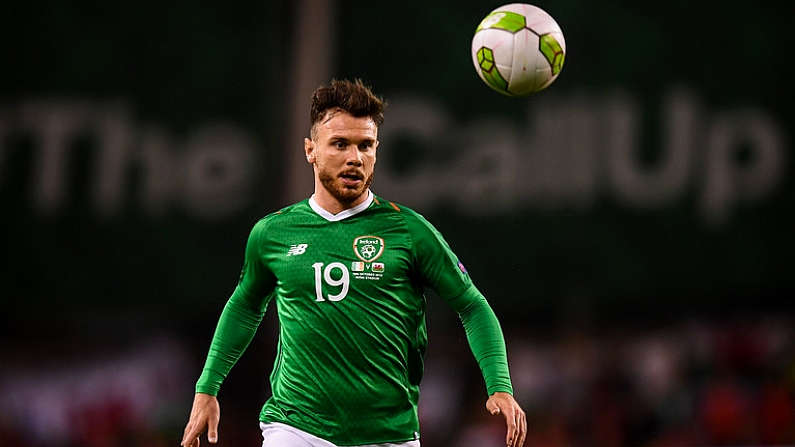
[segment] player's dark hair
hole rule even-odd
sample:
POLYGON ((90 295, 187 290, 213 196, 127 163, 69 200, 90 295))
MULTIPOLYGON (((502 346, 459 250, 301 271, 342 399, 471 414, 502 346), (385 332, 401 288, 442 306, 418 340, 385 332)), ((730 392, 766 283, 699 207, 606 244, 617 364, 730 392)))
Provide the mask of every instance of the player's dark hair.
POLYGON ((319 87, 311 96, 310 123, 312 130, 312 136, 314 137, 315 127, 326 115, 329 110, 337 109, 346 111, 356 118, 366 117, 371 118, 378 128, 384 121, 384 111, 387 105, 386 101, 373 93, 370 88, 363 83, 361 79, 355 79, 354 81, 333 79, 329 85, 319 87))

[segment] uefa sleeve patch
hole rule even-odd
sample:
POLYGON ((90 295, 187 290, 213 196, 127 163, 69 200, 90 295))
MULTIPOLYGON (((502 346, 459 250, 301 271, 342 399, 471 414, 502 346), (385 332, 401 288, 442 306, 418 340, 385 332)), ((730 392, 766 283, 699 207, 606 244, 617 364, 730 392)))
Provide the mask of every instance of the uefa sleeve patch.
POLYGON ((462 273, 466 274, 468 273, 466 268, 461 261, 458 261, 457 265, 459 269, 460 269, 462 273))

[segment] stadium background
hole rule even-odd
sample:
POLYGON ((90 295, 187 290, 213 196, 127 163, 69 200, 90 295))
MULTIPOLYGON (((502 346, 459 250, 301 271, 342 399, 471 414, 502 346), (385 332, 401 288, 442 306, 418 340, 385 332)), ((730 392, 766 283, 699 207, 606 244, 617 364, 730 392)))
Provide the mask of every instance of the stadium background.
MULTIPOLYGON (((481 18, 500 3, 477 1, 364 2, 360 0, 226 3, 213 0, 162 2, 37 1, 0 6, 0 306, 0 443, 4 446, 177 446, 214 323, 238 276, 246 234, 258 217, 311 192, 309 167, 295 162, 305 130, 309 91, 332 77, 361 77, 392 102, 383 135, 374 191, 423 212, 444 233, 498 313, 507 334, 517 396, 529 414, 532 446, 795 445, 795 346, 792 128, 795 124, 792 7, 767 0, 635 2, 617 0, 538 2, 561 23, 569 52, 560 78, 546 91, 530 99, 510 99, 491 92, 475 75, 469 54, 470 35, 481 18)), ((430 347, 421 408, 424 447, 501 446, 502 425, 483 417, 483 387, 454 313, 431 297, 429 312, 430 347)), ((256 414, 266 395, 276 331, 272 312, 222 391, 221 446, 259 445, 256 414)))

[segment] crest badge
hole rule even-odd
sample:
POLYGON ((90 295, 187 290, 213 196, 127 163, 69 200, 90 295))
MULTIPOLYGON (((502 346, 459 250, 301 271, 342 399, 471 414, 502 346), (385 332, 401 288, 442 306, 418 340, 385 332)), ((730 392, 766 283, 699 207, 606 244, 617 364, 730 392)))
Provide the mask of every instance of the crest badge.
POLYGON ((360 236, 354 239, 353 244, 353 248, 356 255, 362 261, 369 263, 377 259, 383 254, 385 246, 382 238, 375 236, 367 235, 369 236, 360 236))

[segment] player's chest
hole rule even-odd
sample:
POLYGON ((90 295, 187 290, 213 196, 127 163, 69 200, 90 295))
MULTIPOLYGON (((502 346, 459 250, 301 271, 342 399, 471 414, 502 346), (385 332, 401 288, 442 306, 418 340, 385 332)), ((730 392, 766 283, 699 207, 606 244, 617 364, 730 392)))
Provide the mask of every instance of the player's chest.
POLYGON ((374 222, 369 223, 349 224, 345 222, 332 222, 321 224, 304 224, 282 229, 277 240, 270 240, 266 264, 276 277, 281 289, 287 293, 313 290, 318 300, 326 299, 330 300, 341 299, 352 290, 368 290, 397 286, 409 280, 411 268, 411 239, 401 226, 388 222, 374 222))

